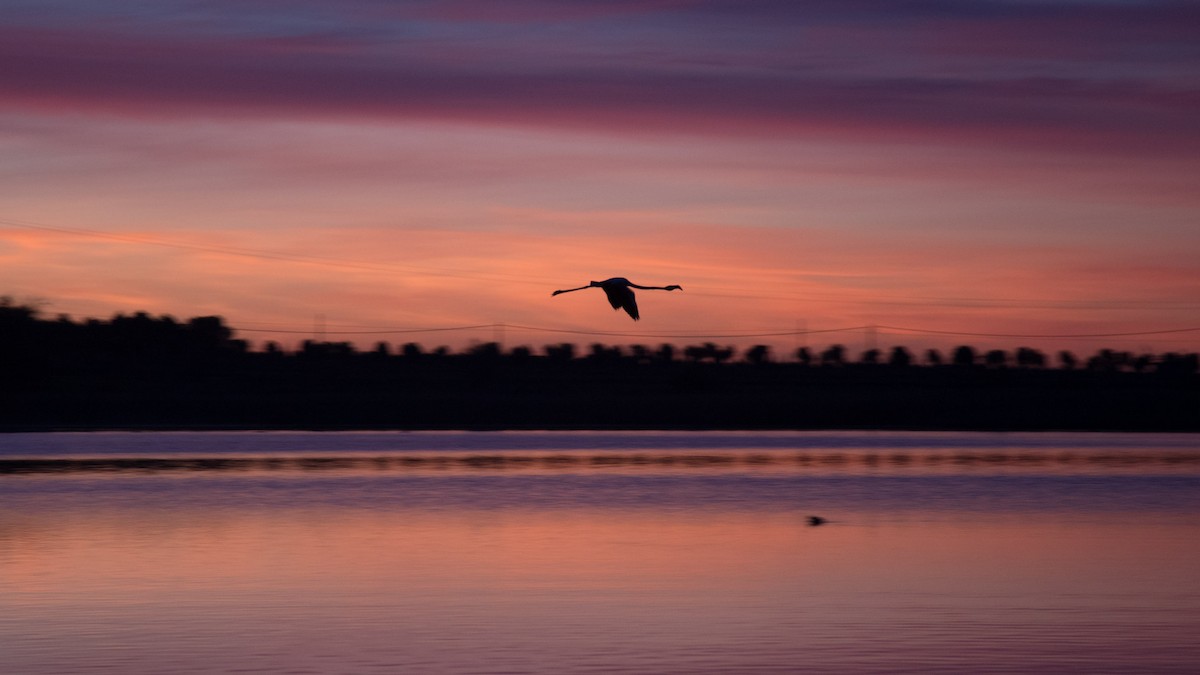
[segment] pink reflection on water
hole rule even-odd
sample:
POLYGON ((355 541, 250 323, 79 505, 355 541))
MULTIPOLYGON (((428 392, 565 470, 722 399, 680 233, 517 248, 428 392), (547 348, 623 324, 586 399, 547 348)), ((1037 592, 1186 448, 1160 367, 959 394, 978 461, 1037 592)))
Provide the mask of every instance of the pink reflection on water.
POLYGON ((1193 636, 1200 630, 1200 539, 1195 515, 1162 515, 1149 522, 1118 514, 1081 515, 844 512, 822 527, 809 527, 800 512, 648 509, 407 510, 268 504, 237 510, 143 509, 133 500, 101 510, 64 510, 51 515, 5 511, 0 548, 2 635, 11 668, 30 674, 106 668, 122 672, 218 672, 244 668, 272 672, 654 672, 762 672, 979 671, 1180 669, 1200 658, 1193 636))

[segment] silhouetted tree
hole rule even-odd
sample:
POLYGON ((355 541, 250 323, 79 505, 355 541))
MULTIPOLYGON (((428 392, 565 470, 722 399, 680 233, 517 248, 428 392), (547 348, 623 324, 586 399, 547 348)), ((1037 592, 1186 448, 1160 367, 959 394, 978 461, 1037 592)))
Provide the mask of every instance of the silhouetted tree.
POLYGON ((732 347, 721 348, 713 343, 709 342, 702 345, 694 345, 687 347, 684 351, 685 357, 695 362, 705 360, 709 360, 719 364, 731 359, 735 353, 732 347))
POLYGON ((716 363, 721 364, 733 358, 736 353, 734 347, 728 347, 720 348, 710 343, 705 346, 711 348, 712 358, 716 363))
POLYGON ((897 367, 909 367, 912 362, 912 355, 904 346, 894 346, 891 351, 888 362, 890 366, 897 367))
POLYGON ((558 362, 569 361, 575 358, 575 345, 568 343, 561 343, 557 345, 547 345, 542 348, 546 355, 550 360, 558 362))
POLYGON ((977 361, 977 355, 975 349, 967 345, 963 345, 958 347, 953 351, 952 362, 955 366, 964 367, 974 366, 977 361))
POLYGON ((0 326, 6 327, 31 322, 37 318, 38 313, 37 309, 28 305, 21 304, 17 304, 11 296, 0 296, 0 326))
POLYGON ((984 362, 986 366, 993 369, 1006 367, 1008 363, 1008 354, 1003 350, 998 349, 988 350, 984 356, 984 362))
POLYGON ((587 359, 597 363, 614 363, 618 361, 622 358, 621 348, 618 346, 609 347, 599 343, 595 343, 591 345, 591 351, 587 359))
POLYGON ((1104 372, 1116 372, 1125 369, 1132 359, 1129 352, 1120 352, 1109 349, 1102 349, 1088 360, 1087 365, 1088 370, 1104 372))
POLYGON ((1071 351, 1063 350, 1058 353, 1059 364, 1061 368, 1065 370, 1073 370, 1078 366, 1078 361, 1075 355, 1071 351))
MULTIPOLYGON (((132 315, 116 314, 109 323, 110 345, 118 351, 141 356, 147 355, 151 351, 163 351, 169 343, 168 332, 169 326, 157 322, 145 312, 137 312, 132 315)), ((215 348, 220 340, 214 340, 212 345, 204 345, 198 331, 193 336, 193 344, 207 348, 215 348)))
POLYGON ((1026 368, 1044 368, 1046 364, 1046 358, 1044 354, 1038 350, 1027 347, 1019 347, 1016 352, 1016 362, 1019 367, 1026 368))
POLYGON ((476 360, 485 361, 495 361, 499 359, 501 355, 501 346, 496 342, 487 342, 475 345, 469 349, 468 355, 476 360))
POLYGON ((943 365, 944 361, 940 352, 935 349, 928 349, 925 354, 925 361, 927 365, 936 367, 943 365))
POLYGON ((860 357, 860 363, 867 365, 878 365, 881 357, 881 351, 878 349, 869 349, 864 351, 860 357))
POLYGON ((22 380, 31 376, 38 368, 35 362, 40 361, 44 354, 45 342, 40 334, 36 308, 15 304, 9 296, 0 298, 0 386, 12 380, 22 380))
POLYGON ((656 353, 657 358, 661 361, 666 362, 670 362, 674 360, 675 356, 675 347, 668 343, 662 343, 659 347, 656 353))
POLYGON ((643 364, 648 363, 651 359, 651 355, 650 351, 646 346, 639 344, 634 344, 629 347, 631 357, 635 362, 643 364))
POLYGON ((315 340, 306 340, 301 344, 300 353, 302 357, 317 359, 337 359, 351 357, 358 351, 354 346, 353 342, 319 342, 315 340))
POLYGON ((747 362, 753 365, 761 365, 770 362, 770 348, 765 345, 755 345, 745 352, 744 358, 747 362))
POLYGON ((203 349, 216 350, 232 337, 232 330, 224 325, 222 317, 217 316, 193 317, 188 323, 188 330, 195 345, 203 349))
POLYGON ((839 344, 833 344, 821 353, 820 360, 822 366, 842 366, 845 362, 845 347, 839 344))
POLYGON ((797 359, 802 366, 807 367, 811 365, 813 360, 812 354, 808 347, 801 347, 796 350, 796 355, 797 359))
MULTIPOLYGON (((264 342, 261 355, 246 355, 250 344, 236 338, 219 316, 185 320, 139 312, 106 319, 41 318, 36 310, 0 297, 0 430, 56 425, 125 424, 411 425, 496 424, 645 424, 655 420, 674 425, 790 425, 795 418, 775 412, 814 408, 813 423, 864 425, 910 419, 912 426, 967 425, 1001 428, 1109 428, 1193 430, 1199 427, 1200 355, 1172 353, 1158 355, 1103 349, 1085 363, 1093 372, 1032 373, 1045 366, 1046 357, 1031 347, 983 352, 961 345, 952 354, 954 364, 991 367, 991 372, 884 368, 807 372, 802 381, 838 383, 836 387, 796 386, 783 376, 791 367, 770 367, 770 347, 757 344, 741 353, 743 361, 763 368, 725 367, 736 351, 710 343, 686 347, 688 360, 712 363, 701 367, 672 364, 678 350, 672 345, 626 347, 592 345, 586 363, 577 360, 575 344, 545 346, 547 359, 536 358, 529 347, 519 346, 506 353, 497 342, 477 344, 453 354, 443 345, 428 353, 414 342, 397 349, 382 341, 360 354, 352 343, 306 340, 294 351, 284 351, 277 342, 264 342), (601 417, 575 412, 605 408, 596 402, 631 397, 637 405, 616 406, 601 417), (663 384, 686 394, 678 402, 660 394, 663 384), (648 411, 647 403, 662 403, 654 412, 627 416, 620 408, 648 411), (999 366, 1020 366, 1022 373, 999 366)), ((846 348, 835 344, 819 354, 804 347, 795 351, 800 364, 846 365, 846 348)), ((912 367, 914 357, 902 346, 864 353, 862 362, 912 367)), ((1082 364, 1066 351, 1057 355, 1068 369, 1082 364)), ((926 361, 932 367, 943 363, 940 353, 928 349, 926 361)))

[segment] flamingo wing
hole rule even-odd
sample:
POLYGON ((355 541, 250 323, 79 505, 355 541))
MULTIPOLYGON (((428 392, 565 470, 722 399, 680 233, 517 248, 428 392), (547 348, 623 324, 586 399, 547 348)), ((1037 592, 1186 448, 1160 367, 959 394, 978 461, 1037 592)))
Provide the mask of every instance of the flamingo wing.
POLYGON ((602 287, 610 303, 614 310, 623 309, 636 321, 640 318, 635 296, 632 290, 625 286, 607 284, 602 287))

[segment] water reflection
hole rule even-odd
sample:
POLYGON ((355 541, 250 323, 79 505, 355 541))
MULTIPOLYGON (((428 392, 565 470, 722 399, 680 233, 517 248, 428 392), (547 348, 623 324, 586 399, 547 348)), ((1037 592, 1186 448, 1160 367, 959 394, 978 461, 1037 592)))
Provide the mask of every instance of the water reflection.
POLYGON ((94 672, 147 673, 555 673, 1190 672, 1200 660, 1200 475, 1198 453, 1183 443, 1120 448, 1059 438, 1052 447, 884 444, 878 436, 839 448, 772 447, 499 448, 493 436, 480 437, 481 448, 364 446, 344 453, 316 448, 328 438, 274 451, 198 452, 203 441, 171 436, 172 452, 96 453, 94 447, 0 458, 0 640, 5 670, 26 674, 94 672), (812 513, 829 519, 821 528, 808 526, 812 513))
POLYGON ((911 451, 900 453, 852 452, 734 452, 712 453, 664 452, 552 453, 439 454, 435 453, 270 456, 26 458, 0 459, 0 474, 111 473, 306 471, 470 471, 474 470, 507 471, 614 469, 769 469, 776 470, 863 469, 911 472, 950 468, 976 469, 987 471, 1022 469, 1079 469, 1190 472, 1200 471, 1200 449, 1193 451, 1176 450, 1109 452, 1102 451, 984 452, 911 451))

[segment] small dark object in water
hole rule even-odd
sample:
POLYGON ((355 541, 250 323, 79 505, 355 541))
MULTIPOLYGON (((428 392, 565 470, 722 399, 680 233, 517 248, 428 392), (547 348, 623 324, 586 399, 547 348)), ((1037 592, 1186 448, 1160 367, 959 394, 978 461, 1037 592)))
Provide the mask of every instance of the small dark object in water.
POLYGON ((828 521, 824 518, 819 516, 808 516, 807 520, 810 526, 818 526, 826 523, 828 521))

